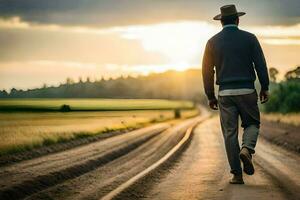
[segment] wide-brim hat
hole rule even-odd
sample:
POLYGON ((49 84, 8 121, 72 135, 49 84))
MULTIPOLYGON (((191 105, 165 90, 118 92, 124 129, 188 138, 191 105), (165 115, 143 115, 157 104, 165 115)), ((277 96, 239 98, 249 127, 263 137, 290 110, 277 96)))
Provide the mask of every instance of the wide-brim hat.
POLYGON ((216 20, 222 20, 220 19, 232 16, 238 16, 236 17, 242 16, 246 14, 245 12, 237 12, 237 10, 235 6, 236 5, 225 5, 220 8, 221 14, 216 15, 213 19, 216 20))

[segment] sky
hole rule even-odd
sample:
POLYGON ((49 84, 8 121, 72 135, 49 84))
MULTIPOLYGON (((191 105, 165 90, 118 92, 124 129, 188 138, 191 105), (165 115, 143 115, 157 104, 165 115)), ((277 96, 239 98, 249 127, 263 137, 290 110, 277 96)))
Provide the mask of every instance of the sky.
POLYGON ((247 13, 240 18, 240 29, 252 32, 258 37, 266 56, 268 67, 277 67, 282 77, 285 72, 294 68, 300 64, 300 0, 251 0, 228 1, 214 0, 209 1, 199 0, 53 0, 49 1, 31 0, 0 0, 0 89, 8 90, 12 88, 23 89, 40 87, 45 83, 49 85, 57 85, 65 81, 68 76, 76 81, 80 77, 84 78, 89 77, 93 80, 104 78, 132 75, 144 75, 154 72, 163 72, 167 70, 174 70, 181 71, 191 68, 200 68, 204 49, 207 40, 222 29, 220 22, 212 20, 215 15, 219 14, 221 5, 235 4, 238 10, 247 13))

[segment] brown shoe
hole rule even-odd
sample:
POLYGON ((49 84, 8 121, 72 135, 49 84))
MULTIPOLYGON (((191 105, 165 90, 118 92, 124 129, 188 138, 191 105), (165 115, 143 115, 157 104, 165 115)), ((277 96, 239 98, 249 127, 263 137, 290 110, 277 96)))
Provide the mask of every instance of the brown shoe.
POLYGON ((254 171, 254 167, 252 161, 252 156, 247 148, 243 147, 240 153, 240 159, 242 160, 243 164, 243 170, 246 174, 251 175, 253 175, 255 170, 254 171))
POLYGON ((235 173, 229 183, 232 184, 244 184, 244 183, 243 179, 242 174, 236 175, 235 173))

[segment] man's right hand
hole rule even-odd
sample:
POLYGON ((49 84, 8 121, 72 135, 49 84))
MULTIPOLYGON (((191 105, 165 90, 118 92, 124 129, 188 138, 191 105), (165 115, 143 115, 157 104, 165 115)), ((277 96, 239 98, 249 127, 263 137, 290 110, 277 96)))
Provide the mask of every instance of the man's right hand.
POLYGON ((209 104, 210 108, 214 110, 218 110, 218 100, 216 99, 211 99, 213 100, 209 100, 209 104))

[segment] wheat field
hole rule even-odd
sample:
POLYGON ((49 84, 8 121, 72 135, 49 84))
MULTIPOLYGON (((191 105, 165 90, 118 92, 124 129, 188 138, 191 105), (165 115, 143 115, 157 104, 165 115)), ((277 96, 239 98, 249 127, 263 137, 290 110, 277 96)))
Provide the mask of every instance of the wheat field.
MULTIPOLYGON (((41 146, 73 139, 80 137, 84 137, 111 131, 116 130, 122 130, 130 128, 136 128, 148 124, 173 119, 174 117, 174 111, 170 110, 156 110, 152 111, 116 111, 94 112, 66 112, 68 113, 54 112, 28 113, 24 112, 18 113, 0 113, 0 155, 12 153, 26 150, 41 146)), ((198 111, 196 110, 187 110, 182 112, 182 117, 185 118, 197 115, 198 111)))

